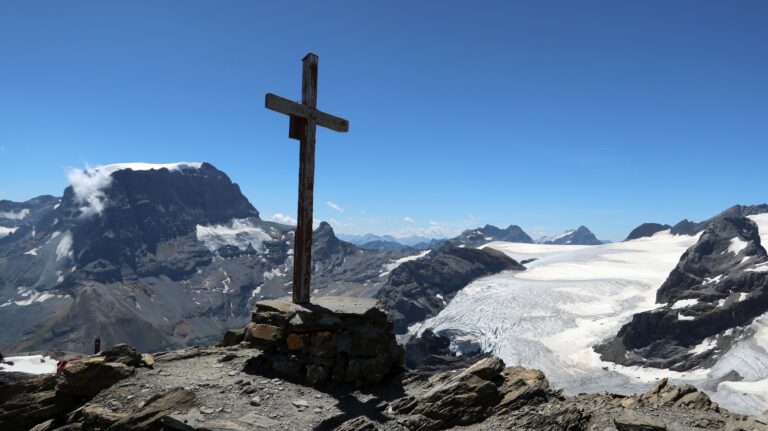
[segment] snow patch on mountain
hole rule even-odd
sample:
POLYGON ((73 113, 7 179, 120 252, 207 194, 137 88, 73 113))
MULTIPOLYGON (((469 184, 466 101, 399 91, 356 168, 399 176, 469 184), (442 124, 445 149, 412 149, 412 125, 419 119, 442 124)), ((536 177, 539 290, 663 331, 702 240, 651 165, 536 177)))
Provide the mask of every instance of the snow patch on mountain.
POLYGON ((9 306, 13 304, 17 306, 27 306, 36 303, 44 302, 50 299, 57 298, 63 298, 63 295, 58 295, 47 292, 42 292, 32 289, 27 288, 22 286, 22 287, 17 288, 17 293, 23 299, 15 300, 9 300, 2 304, 0 304, 0 308, 9 306))
POLYGON ((680 309, 689 307, 694 305, 698 303, 698 299, 684 299, 682 300, 677 301, 670 307, 673 309, 680 309))
POLYGON ((18 229, 17 227, 13 227, 9 228, 9 227, 0 226, 0 238, 2 238, 6 236, 8 236, 13 233, 18 229))
POLYGON ((129 169, 136 171, 167 169, 171 171, 177 171, 185 169, 199 169, 203 164, 199 162, 181 162, 165 164, 138 163, 124 163, 90 167, 84 169, 72 168, 67 174, 69 182, 72 187, 76 201, 83 205, 80 209, 84 216, 100 214, 107 205, 105 190, 111 183, 113 172, 129 169))
POLYGON ((265 252, 264 241, 272 240, 272 237, 250 219, 233 219, 228 224, 220 225, 196 225, 196 236, 199 241, 203 242, 206 248, 213 252, 227 245, 234 246, 243 251, 247 250, 249 246, 258 252, 265 252))
POLYGON ((0 365, 0 370, 6 372, 19 372, 31 374, 51 374, 56 372, 57 365, 57 361, 48 356, 38 355, 31 355, 29 356, 16 356, 4 358, 7 363, 0 365), (8 363, 13 363, 13 365, 9 365, 8 363))
POLYGON ((574 230, 568 230, 564 232, 556 235, 550 236, 544 236, 538 239, 537 242, 542 244, 548 242, 552 241, 553 242, 563 238, 574 233, 576 231, 574 230))
POLYGON ((761 241, 761 244, 764 248, 768 246, 768 213, 761 213, 763 214, 751 215, 746 217, 750 219, 755 222, 758 226, 759 233, 761 241))
POLYGON ((26 208, 16 211, 12 211, 0 212, 0 218, 3 218, 11 220, 22 220, 30 214, 30 210, 26 208))
POLYGON ((736 255, 737 255, 744 249, 748 246, 747 242, 738 237, 735 237, 731 239, 728 251, 736 255))
POLYGON ((384 277, 388 276, 391 272, 402 264, 406 262, 416 260, 425 256, 430 253, 431 250, 426 250, 422 252, 414 255, 408 256, 395 260, 390 263, 383 265, 382 270, 380 277, 384 277))
POLYGON ((72 248, 73 240, 71 232, 67 232, 62 235, 58 245, 56 249, 57 261, 67 257, 71 257, 72 253, 72 248))

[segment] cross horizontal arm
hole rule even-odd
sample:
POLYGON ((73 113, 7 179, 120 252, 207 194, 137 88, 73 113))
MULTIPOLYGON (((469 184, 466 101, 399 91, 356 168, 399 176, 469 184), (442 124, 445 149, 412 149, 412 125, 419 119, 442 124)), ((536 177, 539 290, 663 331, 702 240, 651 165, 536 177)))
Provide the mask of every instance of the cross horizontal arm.
POLYGON ((265 99, 265 108, 287 115, 300 117, 306 119, 313 119, 317 125, 339 132, 347 132, 349 128, 349 121, 323 112, 305 105, 281 97, 271 93, 267 93, 265 99))

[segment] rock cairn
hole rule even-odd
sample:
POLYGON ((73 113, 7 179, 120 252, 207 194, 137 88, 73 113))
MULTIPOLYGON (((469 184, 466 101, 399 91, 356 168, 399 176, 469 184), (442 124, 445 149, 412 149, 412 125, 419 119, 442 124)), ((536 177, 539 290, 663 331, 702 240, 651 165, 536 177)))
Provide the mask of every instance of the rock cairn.
POLYGON ((380 382, 392 371, 402 367, 403 359, 402 348, 397 345, 392 323, 388 321, 386 313, 379 308, 376 299, 344 297, 319 297, 310 304, 297 305, 286 299, 266 300, 257 303, 250 322, 243 330, 227 332, 221 346, 230 346, 242 343, 260 349, 260 353, 247 362, 245 372, 261 374, 271 372, 283 377, 307 382, 312 385, 330 381, 355 384, 380 382))

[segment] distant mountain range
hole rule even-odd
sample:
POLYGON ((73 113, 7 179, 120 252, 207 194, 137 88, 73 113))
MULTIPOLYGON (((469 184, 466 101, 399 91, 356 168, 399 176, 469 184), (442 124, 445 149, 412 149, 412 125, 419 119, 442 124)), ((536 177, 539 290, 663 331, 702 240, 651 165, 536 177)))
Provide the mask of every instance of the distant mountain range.
POLYGON ((368 243, 377 242, 395 243, 410 247, 417 248, 426 243, 433 242, 444 238, 434 238, 423 236, 395 237, 390 235, 378 235, 370 233, 362 235, 346 234, 339 233, 338 238, 356 245, 363 245, 368 243))
POLYGON ((339 237, 367 249, 386 250, 405 250, 409 248, 417 250, 438 247, 444 243, 448 246, 476 247, 494 241, 573 245, 597 245, 610 242, 597 239, 593 233, 585 226, 550 237, 543 237, 535 241, 519 225, 511 225, 503 229, 487 223, 485 226, 466 230, 456 237, 448 239, 437 239, 422 237, 398 238, 388 235, 381 236, 373 234, 359 235, 351 235, 339 234, 339 237))

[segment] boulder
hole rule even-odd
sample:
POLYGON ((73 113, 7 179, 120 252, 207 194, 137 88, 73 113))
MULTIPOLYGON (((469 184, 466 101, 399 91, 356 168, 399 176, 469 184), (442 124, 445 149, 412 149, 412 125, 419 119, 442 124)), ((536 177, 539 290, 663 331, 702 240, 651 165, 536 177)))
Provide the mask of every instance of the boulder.
POLYGON ((700 410, 718 410, 717 404, 712 402, 708 396, 691 385, 687 384, 678 386, 668 384, 668 379, 665 378, 661 380, 640 397, 640 402, 644 405, 656 408, 667 407, 682 408, 700 410))
POLYGON ((119 363, 133 367, 136 367, 142 365, 142 355, 137 352, 135 348, 127 344, 118 344, 100 352, 97 356, 104 357, 105 362, 119 363))
POLYGON ((147 353, 143 353, 142 355, 141 353, 141 366, 152 369, 155 365, 155 360, 153 356, 147 353))
POLYGON ((436 374, 429 379, 428 389, 418 397, 411 396, 402 398, 392 403, 391 407, 394 412, 407 416, 401 419, 401 424, 410 429, 422 431, 469 425, 482 421, 493 413, 518 408, 523 404, 534 404, 548 399, 548 382, 542 372, 520 368, 505 369, 503 361, 495 357, 488 357, 480 360, 470 367, 458 373, 446 372, 436 374))
POLYGON ((218 347, 225 347, 236 346, 243 342, 245 338, 245 329, 239 329, 237 330, 230 330, 226 331, 223 339, 218 345, 218 347))
POLYGON ((95 356, 67 364, 62 371, 56 384, 56 390, 57 394, 79 397, 90 398, 119 381, 128 377, 133 374, 135 370, 133 367, 117 362, 107 362, 105 357, 101 356, 95 356))
POLYGON ((97 404, 87 404, 72 412, 69 416, 67 422, 74 423, 79 423, 89 429, 104 429, 116 422, 124 418, 126 414, 120 413, 116 413, 104 407, 97 404))

